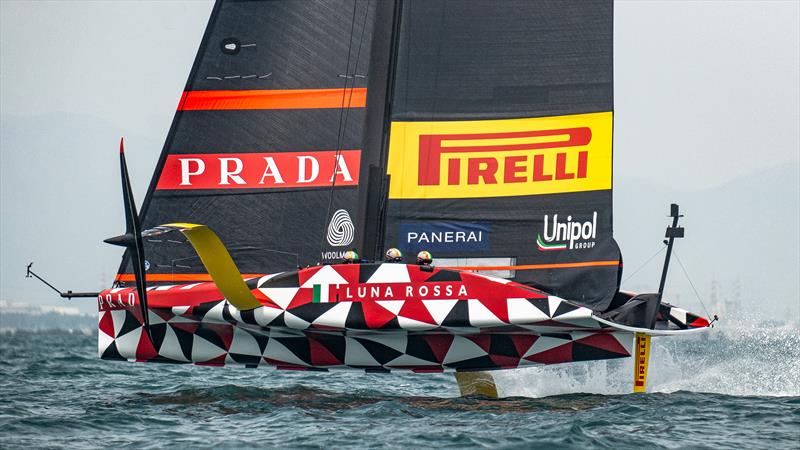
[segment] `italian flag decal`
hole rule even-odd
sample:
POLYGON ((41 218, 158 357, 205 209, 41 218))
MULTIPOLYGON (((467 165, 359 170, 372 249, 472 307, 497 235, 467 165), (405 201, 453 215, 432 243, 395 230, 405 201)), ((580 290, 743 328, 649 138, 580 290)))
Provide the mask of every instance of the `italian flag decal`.
POLYGON ((313 292, 312 303, 329 303, 329 286, 327 285, 322 286, 322 285, 315 284, 313 287, 313 292))
POLYGON ((540 251, 546 251, 564 250, 568 247, 565 243, 561 244, 549 244, 545 242, 539 233, 537 236, 537 246, 540 251))

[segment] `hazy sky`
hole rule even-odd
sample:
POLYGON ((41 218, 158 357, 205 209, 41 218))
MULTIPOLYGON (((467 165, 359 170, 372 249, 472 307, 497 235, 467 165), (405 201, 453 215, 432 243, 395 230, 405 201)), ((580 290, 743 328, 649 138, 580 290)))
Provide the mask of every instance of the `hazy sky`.
MULTIPOLYGON (((615 5, 615 109, 614 146, 615 177, 636 177, 683 190, 705 190, 763 169, 800 161, 800 1, 722 1, 699 2, 681 1, 617 1, 615 5)), ((138 146, 129 147, 128 155, 140 204, 211 10, 211 1, 111 2, 29 1, 0 1, 0 132, 4 132, 13 118, 56 113, 103 120, 120 136, 130 136, 138 146)), ((119 259, 119 249, 96 250, 100 240, 123 230, 120 205, 108 203, 108 194, 118 199, 118 184, 92 189, 69 183, 57 187, 64 199, 78 199, 85 205, 97 204, 100 210, 96 218, 53 216, 33 211, 43 206, 35 203, 8 208, 16 188, 10 181, 19 176, 17 162, 3 147, 0 157, 3 209, 0 284, 0 298, 48 298, 47 292, 20 278, 21 259, 9 256, 19 236, 28 236, 28 223, 16 218, 28 214, 59 225, 64 236, 81 236, 87 220, 102 222, 109 235, 87 236, 93 247, 84 251, 98 262, 65 287, 94 289, 99 270, 114 272, 119 259)), ((108 142, 110 157, 74 177, 94 177, 97 170, 108 171, 103 180, 117 178, 112 141, 108 142)), ((38 255, 83 252, 76 247, 79 237, 39 251, 38 255)), ((792 183, 781 195, 797 196, 800 187, 792 183)), ((75 152, 81 150, 55 147, 54 152, 75 152)), ((53 190, 43 179, 40 188, 53 190)), ((47 135, 47 128, 30 131, 47 135)), ((36 241, 25 244, 36 250, 36 241)), ((782 219, 798 222, 797 216, 782 219)))

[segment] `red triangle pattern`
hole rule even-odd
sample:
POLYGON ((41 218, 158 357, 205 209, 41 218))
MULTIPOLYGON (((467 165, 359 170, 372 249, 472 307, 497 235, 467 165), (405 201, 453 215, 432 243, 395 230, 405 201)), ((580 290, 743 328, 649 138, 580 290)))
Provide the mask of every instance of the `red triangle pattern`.
POLYGON ((548 350, 526 357, 525 359, 531 361, 544 364, 552 364, 570 362, 573 360, 572 355, 572 343, 571 341, 564 344, 548 350))
POLYGON ((439 334, 435 335, 427 335, 422 338, 427 342, 438 362, 441 363, 444 359, 454 340, 454 336, 447 334, 439 334))
POLYGON ((102 332, 113 338, 116 337, 114 332, 114 328, 112 316, 110 311, 105 311, 102 317, 99 322, 98 328, 102 332))
POLYGON ((137 361, 146 361, 155 358, 158 354, 149 338, 147 333, 143 328, 141 333, 135 354, 137 361))
POLYGON ((395 315, 381 306, 374 302, 361 302, 362 309, 364 314, 364 319, 366 324, 369 329, 379 329, 396 317, 395 315))
POLYGON ((536 341, 539 337, 535 335, 510 335, 513 345, 514 345, 518 355, 521 356, 525 354, 536 341))
POLYGON ((184 331, 191 334, 195 333, 200 323, 194 322, 196 323, 169 323, 169 327, 170 326, 176 329, 184 331))
POLYGON ((302 286, 304 284, 318 272, 323 266, 315 266, 298 271, 298 278, 299 286, 302 286))
POLYGON ((305 304, 312 303, 313 299, 313 288, 300 288, 290 302, 286 309, 288 310, 305 304))
POLYGON ((339 275, 343 277, 349 284, 359 284, 360 269, 360 265, 356 264, 341 264, 339 265, 334 265, 333 267, 339 275))
MULTIPOLYGON (((165 321, 165 322, 170 320, 175 317, 171 310, 172 309, 156 308, 150 308, 148 304, 149 311, 155 314, 165 321)), ((138 316, 137 319, 141 320, 138 316)))
POLYGON ((281 308, 277 304, 259 290, 257 289, 250 290, 254 296, 263 306, 275 308, 281 308))
POLYGON ((420 270, 420 266, 414 265, 407 265, 408 272, 410 279, 411 283, 419 282, 423 282, 434 275, 442 269, 434 268, 432 272, 424 271, 420 270))
POLYGON ((619 342, 616 338, 609 334, 594 334, 574 341, 583 344, 588 345, 611 352, 618 353, 622 355, 628 355, 629 353, 619 342))
POLYGON ((436 325, 436 321, 433 318, 430 313, 421 300, 406 300, 400 310, 397 316, 402 316, 411 319, 429 324, 436 325))
POLYGON ((468 339, 472 341, 477 345, 483 350, 488 353, 490 352, 491 339, 490 335, 486 334, 479 334, 477 335, 467 336, 468 339))
POLYGON ((324 366, 341 365, 344 363, 337 358, 325 347, 316 340, 311 338, 309 338, 310 357, 312 365, 317 366, 324 366))
POLYGON ((150 290, 147 294, 149 308, 169 308, 176 306, 198 305, 206 302, 222 300, 224 297, 213 282, 208 282, 188 289, 177 291, 178 287, 162 291, 150 290), (180 295, 175 294, 180 291, 180 295))
POLYGON ((219 324, 204 324, 203 327, 212 330, 223 342, 226 350, 229 349, 232 343, 233 335, 233 327, 229 325, 219 324))

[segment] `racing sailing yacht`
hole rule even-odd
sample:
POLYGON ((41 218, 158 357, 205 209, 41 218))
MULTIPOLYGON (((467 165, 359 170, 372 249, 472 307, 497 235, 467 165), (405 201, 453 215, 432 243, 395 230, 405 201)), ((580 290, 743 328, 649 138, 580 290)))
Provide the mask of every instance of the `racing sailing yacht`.
MULTIPOLYGON (((99 354, 102 359, 222 366, 232 364, 312 371, 348 368, 374 372, 409 370, 420 373, 454 371, 463 394, 497 395, 490 370, 635 356, 634 390, 644 392, 650 337, 708 330, 709 319, 661 301, 668 257, 658 293, 636 294, 619 291, 623 260, 613 236, 612 197, 613 65, 613 4, 611 0, 573 2, 404 0, 216 1, 141 210, 137 211, 119 143, 127 233, 105 241, 127 248, 112 288, 99 293, 99 354), (383 261, 383 253, 392 246, 405 253, 406 262, 383 261), (415 257, 420 250, 433 253, 433 261, 415 257), (361 256, 344 259, 348 250, 357 250, 361 256)), ((683 235, 677 205, 672 205, 668 245, 683 235)))

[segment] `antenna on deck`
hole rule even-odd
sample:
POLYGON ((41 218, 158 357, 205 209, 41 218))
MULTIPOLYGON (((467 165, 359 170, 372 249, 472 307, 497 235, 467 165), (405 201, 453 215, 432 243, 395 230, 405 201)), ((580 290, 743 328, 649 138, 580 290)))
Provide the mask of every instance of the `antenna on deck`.
POLYGON ((77 298, 94 298, 98 296, 100 292, 74 292, 70 290, 63 292, 58 289, 48 282, 31 270, 33 263, 33 261, 27 265, 26 272, 26 278, 34 277, 46 285, 50 288, 58 293, 60 297, 68 299, 77 298))
MULTIPOLYGON (((668 270, 674 242, 674 239, 684 237, 684 227, 678 227, 679 218, 684 216, 679 213, 679 205, 672 203, 670 209, 670 215, 673 219, 672 225, 667 227, 665 235, 666 240, 663 242, 667 245, 667 249, 658 292, 658 299, 659 305, 661 304, 668 270)), ((654 328, 655 322, 657 314, 653 316, 653 318, 649 328, 654 328)))

